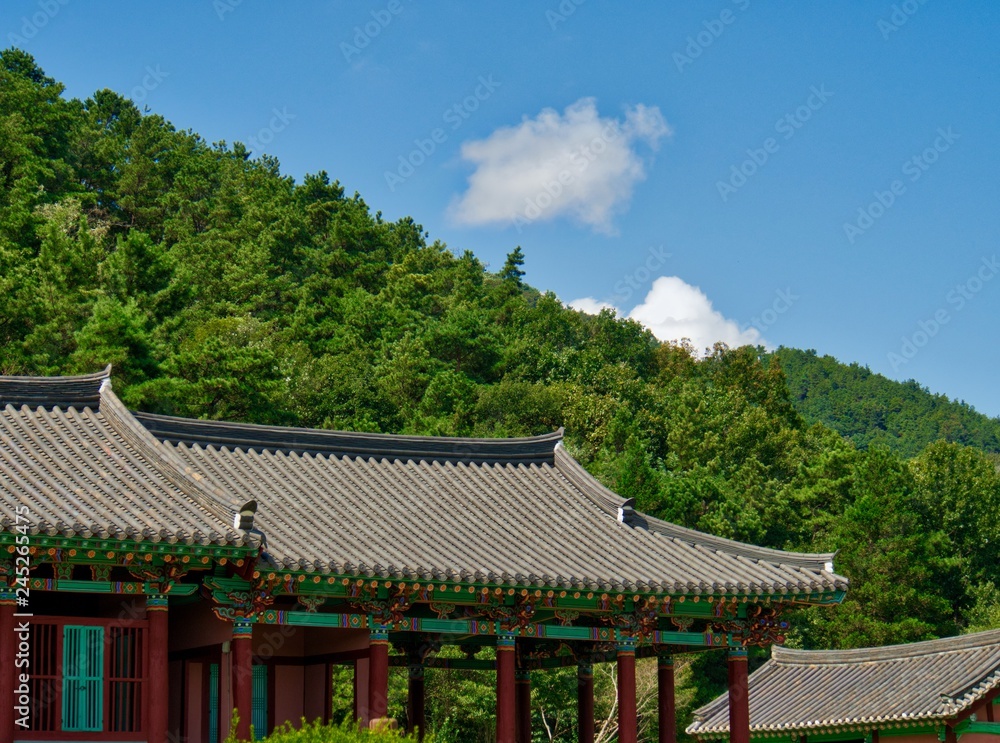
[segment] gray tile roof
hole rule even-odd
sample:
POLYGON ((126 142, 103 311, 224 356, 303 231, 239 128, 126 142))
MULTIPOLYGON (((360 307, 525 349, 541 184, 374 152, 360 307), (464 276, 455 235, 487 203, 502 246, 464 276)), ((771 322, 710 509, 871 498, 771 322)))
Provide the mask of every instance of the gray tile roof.
POLYGON ((276 564, 291 569, 384 577, 683 594, 771 594, 830 591, 847 588, 845 579, 832 573, 832 555, 806 555, 759 548, 695 532, 633 512, 630 503, 600 485, 562 448, 561 432, 532 438, 497 440, 396 436, 282 428, 182 419, 137 413, 136 418, 193 469, 219 488, 257 499, 261 505, 256 522, 268 539, 268 553, 276 564))
MULTIPOLYGON (((688 530, 635 512, 631 504, 599 484, 562 448, 561 432, 518 440, 396 436, 260 426, 129 413, 110 389, 109 370, 92 376, 59 378, 0 377, 0 494, 28 506, 38 532, 203 543, 236 543, 247 538, 231 528, 232 511, 251 498, 260 503, 255 525, 267 538, 267 559, 284 568, 336 574, 657 593, 773 595, 830 592, 847 588, 846 580, 832 572, 832 555, 809 555, 759 548, 688 530)), ((13 508, 0 515, 0 530, 13 529, 13 508)))
POLYGON ((60 378, 0 377, 0 493, 4 506, 0 516, 0 531, 14 531, 16 524, 15 506, 25 506, 32 533, 37 534, 174 542, 190 544, 244 544, 244 535, 231 529, 233 510, 221 491, 215 492, 184 470, 184 464, 139 425, 110 389, 109 369, 95 375, 60 378))
MULTIPOLYGON (((949 718, 968 709, 1000 685, 1000 629, 975 634, 902 645, 839 651, 801 651, 772 646, 772 658, 750 676, 749 685, 751 731, 758 736, 788 731, 831 730, 850 726, 887 727, 949 718)), ((695 720, 686 731, 703 739, 728 736, 728 699, 724 694, 695 712, 695 720)))

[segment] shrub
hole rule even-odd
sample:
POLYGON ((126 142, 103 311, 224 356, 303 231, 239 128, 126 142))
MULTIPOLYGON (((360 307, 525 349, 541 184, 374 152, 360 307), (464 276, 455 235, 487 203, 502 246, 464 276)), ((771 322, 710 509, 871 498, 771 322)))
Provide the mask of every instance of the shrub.
MULTIPOLYGON (((356 723, 348 720, 339 725, 323 724, 317 720, 311 723, 303 721, 300 727, 294 727, 288 723, 275 729, 271 734, 258 743, 415 743, 417 738, 398 731, 388 730, 375 730, 359 729, 356 723)), ((425 736, 424 743, 432 743, 432 736, 425 736)))

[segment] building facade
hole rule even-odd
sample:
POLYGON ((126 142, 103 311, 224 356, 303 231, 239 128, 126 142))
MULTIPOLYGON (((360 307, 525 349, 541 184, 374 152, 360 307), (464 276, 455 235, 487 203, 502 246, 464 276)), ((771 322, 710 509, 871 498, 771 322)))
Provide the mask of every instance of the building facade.
MULTIPOLYGON (((772 646, 772 658, 749 677, 751 738, 755 741, 898 743, 1000 743, 1000 629, 962 636, 894 646, 833 651, 804 651, 772 646)), ((686 729, 701 742, 723 740, 730 735, 728 698, 721 696, 695 713, 695 721, 686 729)))
POLYGON ((241 738, 262 734, 286 721, 329 719, 333 665, 352 666, 355 712, 362 724, 379 724, 386 717, 389 667, 408 667, 407 728, 425 729, 423 669, 436 666, 495 669, 497 741, 530 740, 530 684, 554 667, 578 668, 580 741, 593 741, 593 663, 618 664, 620 742, 636 741, 635 658, 659 656, 661 740, 674 740, 672 655, 718 649, 727 655, 734 714, 733 741, 749 741, 746 647, 780 642, 788 626, 782 612, 793 605, 837 603, 848 583, 834 572, 832 557, 768 550, 699 533, 646 516, 591 477, 565 450, 560 433, 522 439, 469 439, 381 435, 260 426, 132 413, 115 397, 108 370, 90 376, 47 378, 0 377, 0 699, 16 702, 0 705, 0 741, 128 741, 214 743, 225 736, 235 709, 241 738), (443 644, 463 647, 463 660, 436 657, 443 644), (495 661, 475 657, 483 647, 495 647, 495 661))

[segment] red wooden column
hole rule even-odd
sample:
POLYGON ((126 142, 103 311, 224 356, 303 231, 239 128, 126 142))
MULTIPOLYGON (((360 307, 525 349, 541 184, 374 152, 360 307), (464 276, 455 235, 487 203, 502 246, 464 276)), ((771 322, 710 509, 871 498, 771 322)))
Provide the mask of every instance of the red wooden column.
POLYGON ((578 743, 594 743, 595 734, 594 711, 594 685, 593 668, 590 663, 578 663, 578 697, 577 701, 578 719, 578 743))
POLYGON ((617 648, 618 683, 618 700, 619 704, 618 717, 618 743, 637 743, 637 712, 635 662, 635 641, 630 638, 623 638, 619 642, 617 648))
POLYGON ((524 670, 516 670, 515 675, 516 701, 516 710, 517 722, 516 727, 517 743, 531 743, 531 690, 530 671, 524 670))
POLYGON ((16 610, 16 600, 13 590, 0 589, 0 741, 7 743, 14 740, 15 724, 15 706, 22 706, 19 698, 15 696, 15 691, 18 687, 18 672, 15 666, 15 657, 20 638, 15 635, 16 624, 14 615, 16 610))
POLYGON ((236 733, 240 741, 250 741, 253 705, 252 676, 252 637, 253 623, 236 620, 233 626, 233 636, 231 650, 232 703, 239 716, 239 721, 236 733))
POLYGON ((743 649, 731 649, 728 654, 729 719, 730 723, 730 743, 750 743, 750 727, 748 681, 748 664, 747 651, 743 649))
POLYGON ((417 732, 419 741, 424 739, 426 726, 425 701, 425 680, 424 669, 422 665, 409 665, 408 670, 408 707, 409 733, 417 732))
POLYGON ((149 654, 148 697, 149 701, 147 726, 149 743, 166 743, 168 723, 169 680, 168 661, 168 598, 164 595, 149 595, 146 599, 146 617, 149 623, 149 654))
POLYGON ((673 659, 668 656, 658 656, 658 723, 659 733, 658 737, 659 743, 676 743, 675 681, 673 659))
POLYGON ((515 636, 502 634, 497 639, 496 681, 497 685, 496 718, 496 743, 516 743, 515 712, 515 636))
POLYGON ((368 689, 369 693, 368 709, 371 727, 378 726, 387 715, 388 705, 388 653, 389 649, 388 626, 377 624, 370 624, 369 685, 368 689))

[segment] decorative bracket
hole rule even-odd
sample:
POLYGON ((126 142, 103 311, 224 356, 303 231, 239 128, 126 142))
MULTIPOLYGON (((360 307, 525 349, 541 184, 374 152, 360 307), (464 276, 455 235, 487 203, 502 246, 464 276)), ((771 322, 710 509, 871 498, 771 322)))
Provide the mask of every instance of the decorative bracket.
POLYGON ((491 605, 482 607, 483 613, 491 619, 500 623, 500 631, 506 633, 513 633, 526 627, 532 622, 536 609, 536 597, 529 595, 527 596, 519 596, 513 606, 509 606, 491 602, 491 605))
MULTIPOLYGON (((655 597, 651 597, 643 601, 638 602, 634 611, 613 610, 611 614, 600 618, 606 623, 614 627, 620 636, 637 640, 651 637, 657 629, 661 610, 660 601, 655 597)), ((676 622, 675 618, 670 618, 676 622)))
POLYGON ((175 583, 179 582, 188 572, 187 568, 180 564, 169 563, 158 567, 139 565, 127 568, 131 575, 142 582, 150 584, 153 593, 160 594, 168 594, 175 583))
POLYGON ((429 606, 432 612, 436 614, 438 619, 445 619, 452 615, 457 608, 455 604, 438 602, 430 602, 429 606))
POLYGON ((213 597, 219 604, 213 607, 213 611, 219 619, 231 621, 252 622, 257 616, 274 603, 275 597, 274 590, 281 581, 281 577, 276 575, 272 578, 260 577, 253 579, 247 589, 228 590, 223 593, 229 603, 223 604, 218 601, 217 595, 213 591, 213 597))
POLYGON ((374 623, 387 626, 393 626, 402 621, 403 615, 411 606, 408 592, 404 587, 396 590, 395 595, 386 601, 372 598, 361 600, 350 601, 353 605, 371 616, 374 623))
POLYGON ((570 626, 580 616, 580 612, 571 610, 555 610, 555 616, 559 621, 562 626, 570 626))
POLYGON ((785 633, 790 625, 788 621, 781 619, 781 615, 784 610, 784 606, 763 606, 754 604, 748 607, 746 619, 731 619, 712 623, 712 627, 718 631, 732 633, 734 638, 738 639, 743 647, 754 646, 765 646, 783 643, 786 638, 785 633))
POLYGON ((298 594, 296 597, 299 604, 304 607, 307 613, 316 613, 319 607, 326 603, 326 597, 318 595, 306 594, 298 594))

